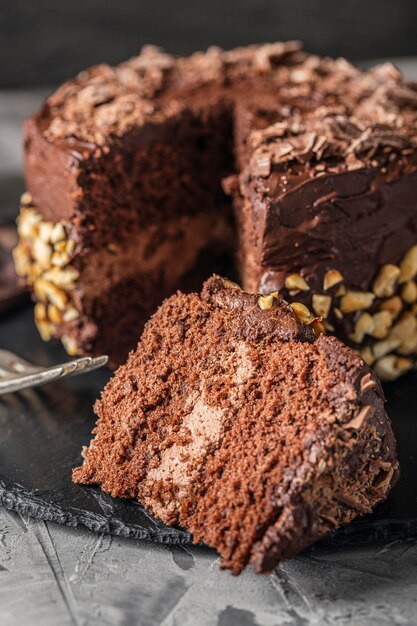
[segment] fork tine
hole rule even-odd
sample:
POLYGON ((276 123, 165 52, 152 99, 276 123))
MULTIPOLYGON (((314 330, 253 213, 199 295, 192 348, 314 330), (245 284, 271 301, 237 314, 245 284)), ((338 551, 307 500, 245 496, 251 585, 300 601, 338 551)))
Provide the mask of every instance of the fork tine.
POLYGON ((74 376, 81 372, 86 373, 97 369, 102 367, 107 364, 108 360, 108 356, 104 355, 105 356, 95 357, 94 358, 88 357, 90 362, 86 365, 80 369, 78 369, 70 374, 68 376, 74 376))
POLYGON ((108 360, 108 356, 102 356, 98 357, 81 357, 68 362, 60 363, 51 367, 55 368, 58 367, 62 367, 64 371, 61 376, 62 377, 74 376, 79 374, 88 372, 101 367, 106 364, 108 360))
POLYGON ((62 366, 57 368, 52 368, 38 372, 24 375, 19 375, 14 378, 8 379, 0 379, 0 395, 24 389, 30 387, 38 386, 57 379, 62 375, 63 370, 62 366))
POLYGON ((28 363, 18 357, 11 352, 0 349, 0 395, 20 390, 25 388, 38 386, 58 379, 92 371, 106 364, 108 360, 108 356, 103 356, 94 358, 90 357, 83 357, 70 361, 46 368, 39 368, 28 363), (13 367, 13 361, 15 358, 17 362, 22 361, 22 368, 27 366, 29 370, 21 371, 19 374, 13 367), (1 368, 1 363, 5 363, 5 368, 1 368))
POLYGON ((91 357, 83 357, 81 358, 59 364, 55 367, 62 367, 63 371, 62 376, 67 376, 72 375, 79 371, 80 372, 84 370, 87 366, 91 360, 91 357))

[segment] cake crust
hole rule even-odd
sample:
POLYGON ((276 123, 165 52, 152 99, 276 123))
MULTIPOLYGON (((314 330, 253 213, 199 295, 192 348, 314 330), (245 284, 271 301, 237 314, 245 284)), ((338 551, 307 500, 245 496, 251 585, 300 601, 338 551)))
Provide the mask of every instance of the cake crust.
POLYGON ((191 531, 195 542, 203 541, 220 552, 223 566, 237 574, 249 563, 256 572, 267 572, 330 531, 371 510, 384 499, 399 475, 395 444, 380 385, 361 358, 333 337, 317 336, 313 325, 300 322, 296 314, 297 308, 274 296, 270 299, 245 293, 225 279, 214 277, 207 281, 200 295, 179 293, 165 301, 148 323, 138 347, 110 381, 95 407, 98 419, 91 445, 84 450, 84 464, 73 472, 74 482, 97 485, 114 496, 136 498, 166 524, 180 524, 191 531))

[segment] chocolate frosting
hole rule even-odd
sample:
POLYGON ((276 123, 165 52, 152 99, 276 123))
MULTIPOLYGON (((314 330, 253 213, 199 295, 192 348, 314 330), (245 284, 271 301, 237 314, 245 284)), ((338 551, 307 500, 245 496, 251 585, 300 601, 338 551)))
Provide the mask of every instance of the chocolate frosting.
POLYGON ((265 311, 261 309, 258 303, 259 296, 247 293, 238 288, 225 288, 225 281, 217 275, 205 282, 201 295, 202 299, 210 302, 220 307, 230 309, 235 313, 234 324, 236 338, 243 339, 247 341, 256 342, 266 337, 275 340, 313 342, 315 338, 314 330, 307 325, 299 322, 290 306, 280 297, 274 298, 270 309, 265 311))

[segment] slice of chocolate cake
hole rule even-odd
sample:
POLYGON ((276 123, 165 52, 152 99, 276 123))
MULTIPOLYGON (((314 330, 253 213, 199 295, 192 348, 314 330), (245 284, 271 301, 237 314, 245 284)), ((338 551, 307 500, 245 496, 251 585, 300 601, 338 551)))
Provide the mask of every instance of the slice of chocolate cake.
POLYGON ((94 409, 99 417, 90 446, 84 450, 84 465, 74 470, 73 478, 76 483, 97 484, 111 495, 137 499, 154 515, 168 524, 178 524, 190 530, 196 542, 204 542, 220 552, 223 566, 237 574, 249 563, 256 572, 271 572, 281 560, 289 558, 330 531, 368 512, 384 499, 398 477, 395 443, 379 382, 361 358, 334 337, 319 336, 318 320, 299 321, 305 318, 305 306, 299 303, 291 306, 274 293, 268 296, 249 295, 227 280, 214 277, 207 281, 200 295, 179 293, 165 301, 147 324, 139 344, 106 387, 94 409))

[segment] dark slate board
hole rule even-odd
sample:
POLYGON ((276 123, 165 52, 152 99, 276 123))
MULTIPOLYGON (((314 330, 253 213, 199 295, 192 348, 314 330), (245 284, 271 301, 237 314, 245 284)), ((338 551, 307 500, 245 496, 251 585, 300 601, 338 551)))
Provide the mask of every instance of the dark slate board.
MULTIPOLYGON (((181 529, 170 528, 155 520, 136 502, 110 498, 97 488, 74 485, 71 481, 71 469, 81 462, 80 450, 88 442, 94 422, 92 406, 110 375, 106 369, 36 389, 0 397, 0 504, 6 508, 36 517, 72 526, 83 525, 94 531, 167 543, 187 543, 191 541, 190 535, 181 529)), ((359 542, 375 540, 393 540, 402 536, 417 535, 417 375, 413 374, 386 386, 388 409, 392 417, 398 444, 402 475, 399 483, 388 500, 372 515, 355 522, 333 534, 330 542, 359 542)), ((29 360, 46 365, 66 359, 63 350, 57 345, 45 344, 41 341, 33 324, 31 306, 0 319, 0 347, 13 350, 29 360)))

